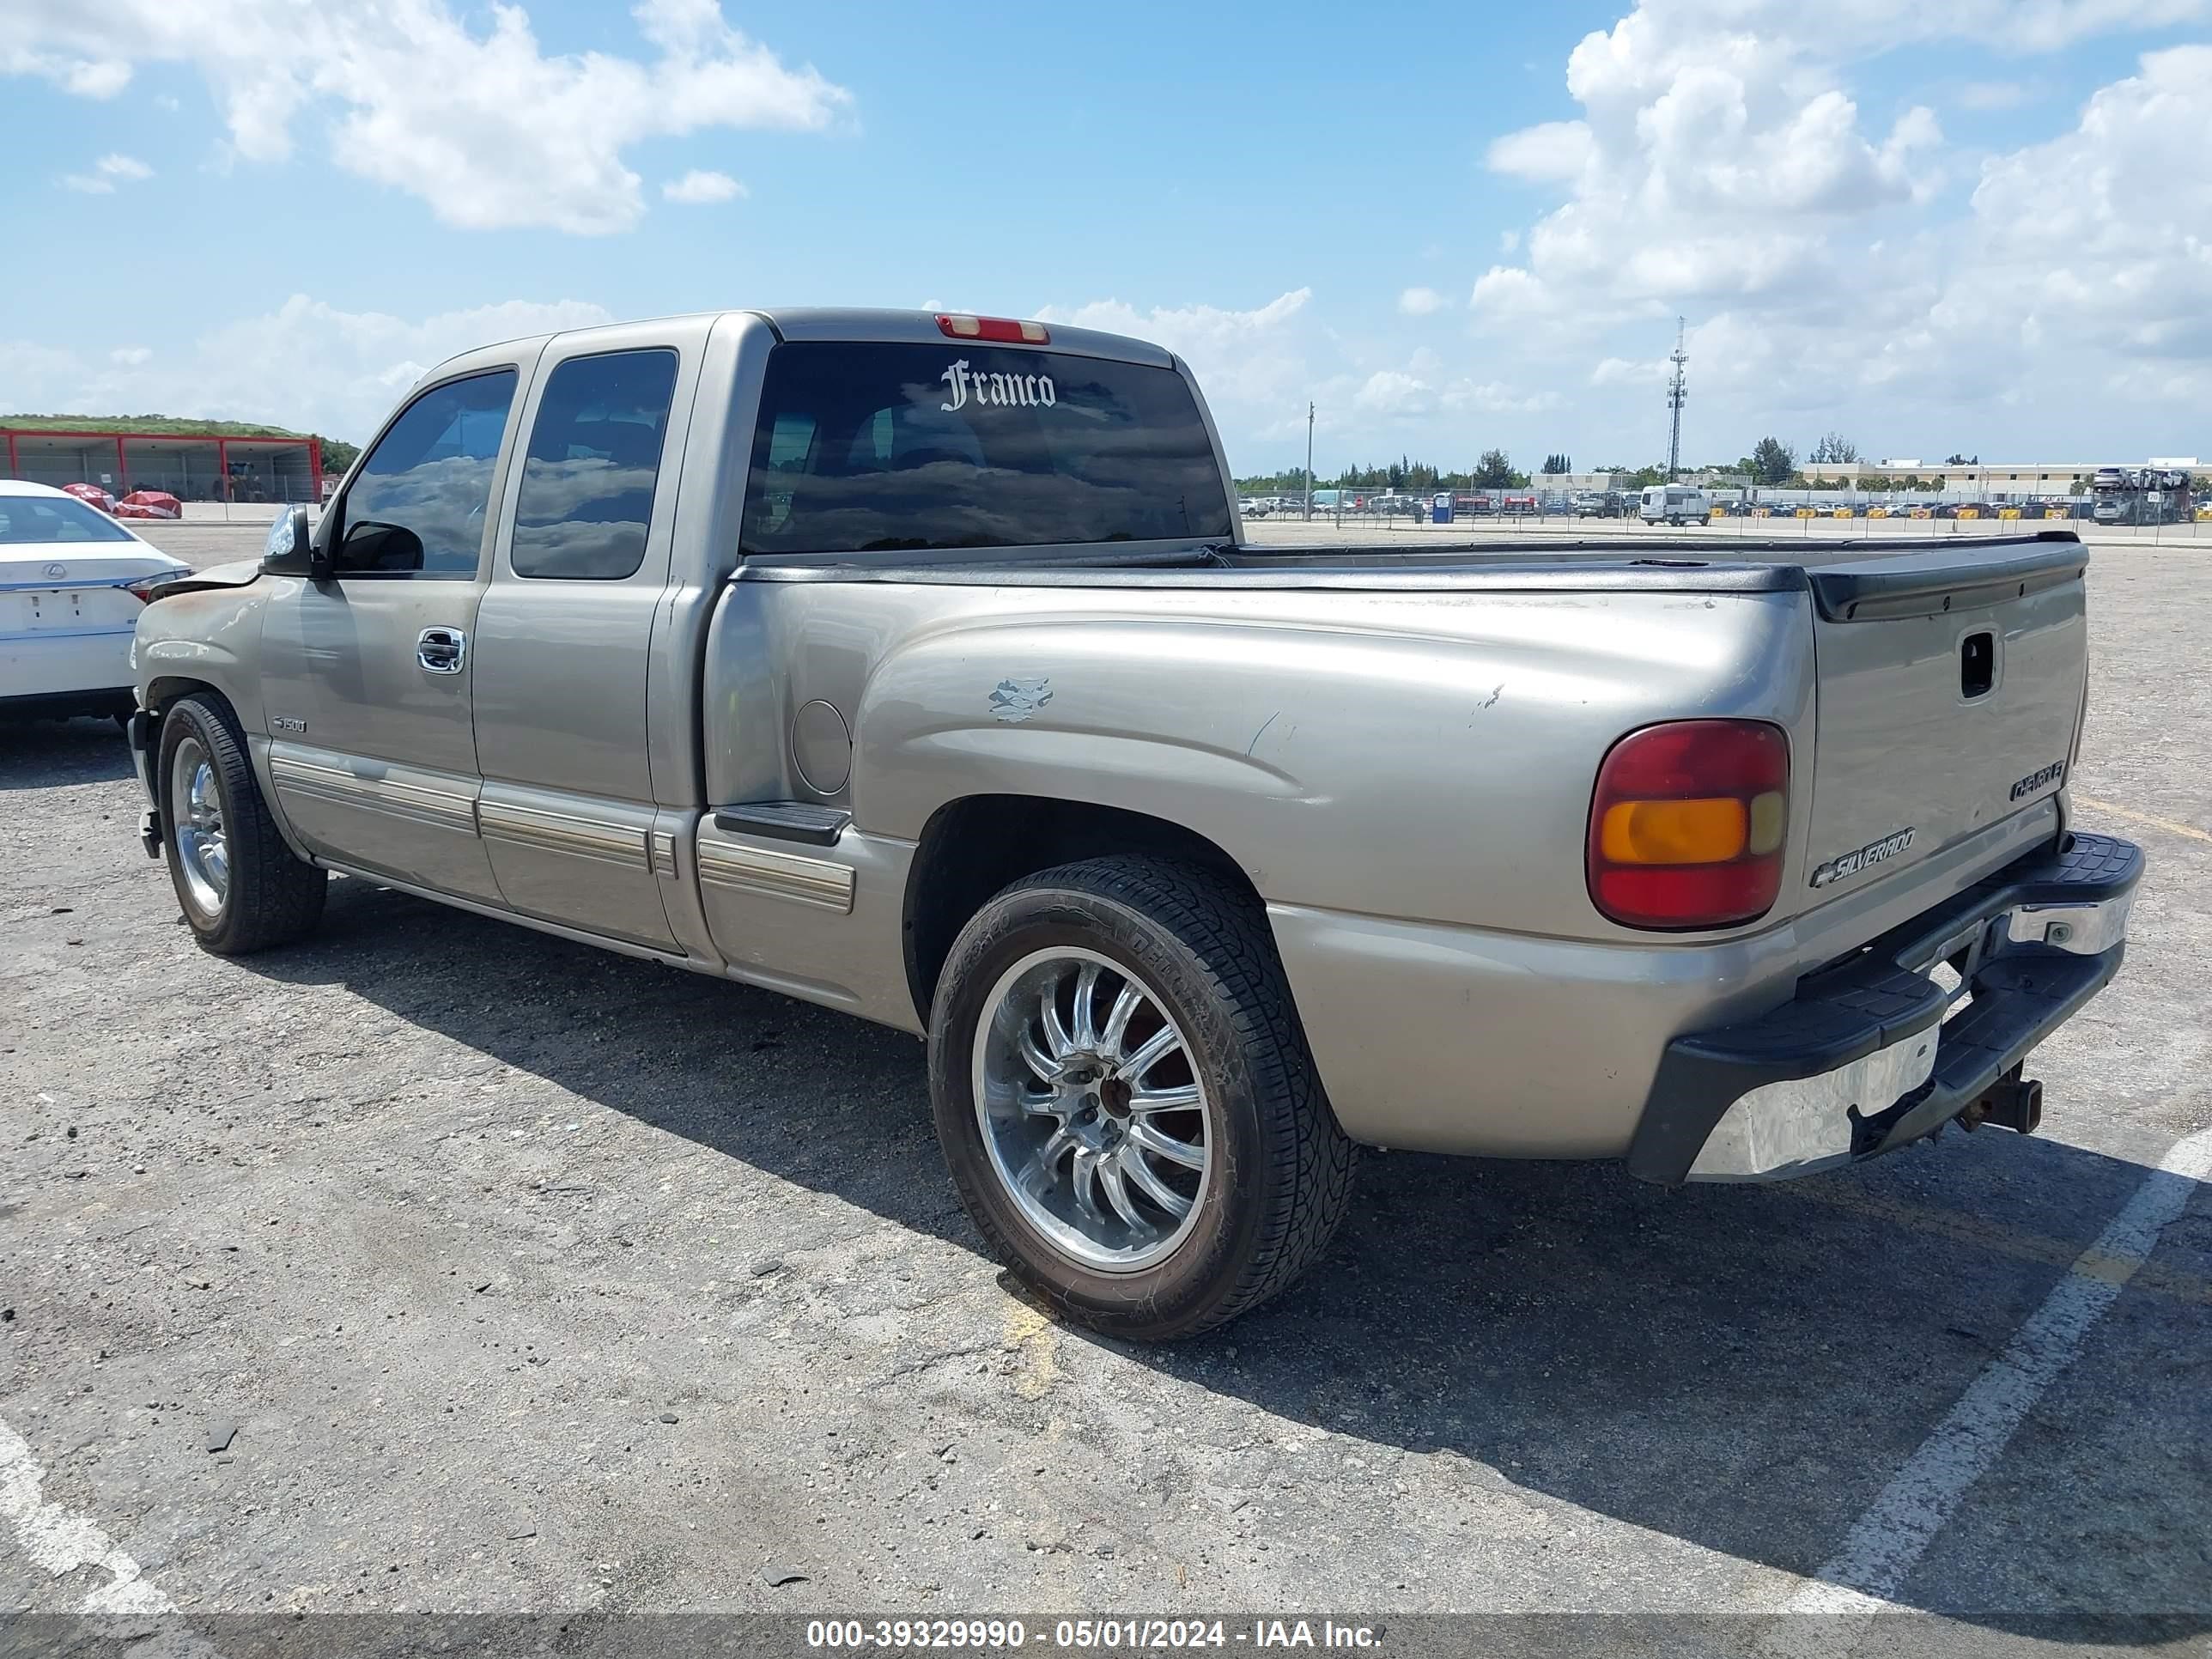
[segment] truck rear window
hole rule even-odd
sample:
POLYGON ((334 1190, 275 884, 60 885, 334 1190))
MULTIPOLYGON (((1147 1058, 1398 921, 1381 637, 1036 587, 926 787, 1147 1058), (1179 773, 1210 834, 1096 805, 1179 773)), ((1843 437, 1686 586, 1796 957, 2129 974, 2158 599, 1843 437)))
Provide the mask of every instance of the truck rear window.
POLYGON ((1060 353, 948 342, 942 345, 799 343, 777 345, 769 356, 753 453, 741 547, 747 555, 931 550, 1231 537, 1234 532, 1225 485, 1195 399, 1173 370, 1060 353))

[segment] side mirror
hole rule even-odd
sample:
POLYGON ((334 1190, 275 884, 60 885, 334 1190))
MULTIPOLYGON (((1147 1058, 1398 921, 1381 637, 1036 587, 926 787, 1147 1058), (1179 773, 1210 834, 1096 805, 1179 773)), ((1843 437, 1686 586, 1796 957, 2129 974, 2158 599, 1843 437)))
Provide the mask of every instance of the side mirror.
POLYGON ((303 575, 319 581, 331 574, 329 562, 314 549, 307 508, 295 506, 288 509, 272 523, 262 552, 261 568, 270 574, 303 575))
POLYGON ((385 574, 410 574, 424 568, 425 547, 417 532, 404 526, 364 519, 345 526, 343 545, 344 568, 349 571, 385 574))

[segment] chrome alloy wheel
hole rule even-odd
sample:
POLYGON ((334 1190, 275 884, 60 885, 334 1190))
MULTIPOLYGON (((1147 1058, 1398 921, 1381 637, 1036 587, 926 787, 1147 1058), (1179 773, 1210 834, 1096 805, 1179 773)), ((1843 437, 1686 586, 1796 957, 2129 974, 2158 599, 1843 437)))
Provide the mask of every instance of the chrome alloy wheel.
POLYGON ((194 905, 208 918, 221 915, 228 891, 230 872, 222 804, 210 758, 198 739, 188 736, 179 742, 171 759, 168 804, 178 861, 194 905))
POLYGON ((1214 1174, 1215 1139, 1188 1042, 1155 991, 1109 958, 1078 945, 1035 951, 1006 969, 985 1000, 974 1047, 974 1095, 983 1139, 994 1173, 1024 1218, 1055 1248, 1088 1268, 1108 1273, 1137 1272, 1164 1261, 1192 1231, 1214 1174))

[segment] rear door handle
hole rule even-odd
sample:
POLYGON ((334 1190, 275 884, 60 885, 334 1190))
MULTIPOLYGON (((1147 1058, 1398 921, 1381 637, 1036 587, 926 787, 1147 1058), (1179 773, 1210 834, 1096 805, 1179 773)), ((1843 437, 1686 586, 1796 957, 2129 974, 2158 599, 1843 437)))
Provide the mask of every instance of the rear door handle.
POLYGON ((465 632, 458 629, 435 627, 423 629, 418 637, 416 654, 418 665, 425 672, 440 674, 450 674, 460 672, 465 665, 467 640, 465 632))

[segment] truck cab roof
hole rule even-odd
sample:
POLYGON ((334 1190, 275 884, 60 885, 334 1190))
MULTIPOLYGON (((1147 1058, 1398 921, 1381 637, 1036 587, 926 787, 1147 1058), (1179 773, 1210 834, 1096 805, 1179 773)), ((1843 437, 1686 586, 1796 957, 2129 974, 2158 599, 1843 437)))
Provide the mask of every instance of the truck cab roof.
MULTIPOLYGON (((673 314, 664 318, 622 321, 531 337, 520 337, 476 348, 438 363, 418 384, 426 384, 478 366, 480 362, 508 359, 518 351, 541 348, 555 341, 571 342, 599 333, 622 334, 627 345, 641 328, 656 322, 691 322, 700 319, 752 318, 766 323, 780 341, 969 344, 941 327, 939 318, 974 313, 886 308, 814 307, 741 308, 673 314)), ((1165 368, 1176 367, 1175 356, 1161 346, 1131 337, 1048 321, 1042 325, 1049 337, 1043 343, 993 342, 1013 347, 1104 358, 1165 368)))

